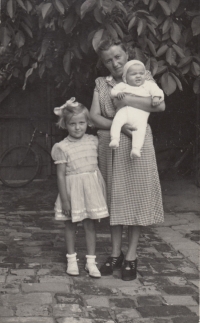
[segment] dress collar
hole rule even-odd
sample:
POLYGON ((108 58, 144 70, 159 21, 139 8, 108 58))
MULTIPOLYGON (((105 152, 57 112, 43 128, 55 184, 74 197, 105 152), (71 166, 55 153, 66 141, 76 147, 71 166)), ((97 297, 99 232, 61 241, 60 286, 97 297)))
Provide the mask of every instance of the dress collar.
POLYGON ((114 87, 116 84, 116 82, 112 76, 111 75, 106 77, 106 81, 110 86, 114 87))
POLYGON ((84 136, 84 135, 80 138, 77 139, 69 135, 65 138, 69 141, 72 142, 77 142, 81 140, 84 136))

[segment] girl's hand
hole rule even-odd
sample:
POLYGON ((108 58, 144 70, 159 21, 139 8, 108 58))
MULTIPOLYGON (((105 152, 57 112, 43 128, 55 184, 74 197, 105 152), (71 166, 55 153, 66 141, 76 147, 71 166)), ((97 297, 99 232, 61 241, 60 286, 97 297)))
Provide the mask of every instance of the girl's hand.
POLYGON ((68 215, 69 216, 71 212, 71 210, 70 203, 68 201, 64 201, 63 203, 62 201, 62 212, 64 215, 68 215))

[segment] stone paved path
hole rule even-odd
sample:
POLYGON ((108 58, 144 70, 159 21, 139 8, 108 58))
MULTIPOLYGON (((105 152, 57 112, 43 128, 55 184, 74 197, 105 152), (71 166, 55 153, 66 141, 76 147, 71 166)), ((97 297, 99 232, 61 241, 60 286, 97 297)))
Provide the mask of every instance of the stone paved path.
MULTIPOLYGON (((82 225, 77 227, 77 248, 80 271, 80 276, 75 278, 69 277, 65 272, 65 254, 63 230, 63 224, 54 221, 52 211, 54 199, 57 193, 53 183, 49 182, 44 184, 32 184, 26 188, 17 190, 0 187, 1 198, 0 217, 0 323, 127 323, 198 323, 198 289, 199 273, 198 269, 199 229, 199 212, 175 213, 166 213, 164 225, 143 229, 138 250, 138 278, 131 282, 125 282, 120 279, 120 271, 115 271, 113 276, 91 279, 84 270, 84 262, 86 252, 82 225)), ((97 227, 97 251, 98 265, 101 265, 110 252, 110 239, 108 221, 104 219, 97 227)), ((123 251, 126 252, 127 246, 127 227, 123 233, 123 251)))

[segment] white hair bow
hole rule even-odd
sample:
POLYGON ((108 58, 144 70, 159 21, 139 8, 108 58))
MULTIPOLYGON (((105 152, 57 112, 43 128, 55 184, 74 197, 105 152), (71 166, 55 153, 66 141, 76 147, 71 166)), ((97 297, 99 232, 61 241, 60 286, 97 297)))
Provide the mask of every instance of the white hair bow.
MULTIPOLYGON (((73 97, 71 98, 64 103, 61 107, 55 107, 54 110, 54 114, 58 115, 56 116, 61 116, 62 114, 62 110, 69 105, 73 104, 74 102, 75 104, 76 99, 77 98, 73 97)), ((78 102, 76 102, 77 104, 78 106, 78 102)), ((76 106, 76 104, 73 105, 76 106)))

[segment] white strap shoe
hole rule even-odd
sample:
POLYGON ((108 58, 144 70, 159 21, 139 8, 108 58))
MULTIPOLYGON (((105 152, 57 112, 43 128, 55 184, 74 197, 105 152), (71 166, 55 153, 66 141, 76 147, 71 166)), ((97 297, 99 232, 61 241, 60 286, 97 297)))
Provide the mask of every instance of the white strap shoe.
POLYGON ((66 269, 67 274, 73 276, 77 276, 79 275, 79 271, 78 267, 77 262, 78 259, 76 258, 77 254, 75 253, 73 254, 68 254, 66 255, 67 259, 67 271, 66 269))
POLYGON ((100 278, 101 276, 101 274, 96 265, 97 263, 95 261, 96 256, 90 255, 86 255, 87 263, 86 261, 85 269, 89 274, 90 277, 95 278, 100 278))

